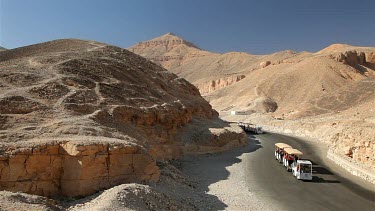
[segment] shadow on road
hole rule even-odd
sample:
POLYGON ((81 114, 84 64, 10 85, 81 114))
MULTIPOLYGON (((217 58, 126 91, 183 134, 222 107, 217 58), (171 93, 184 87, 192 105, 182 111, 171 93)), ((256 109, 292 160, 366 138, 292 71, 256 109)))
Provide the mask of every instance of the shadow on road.
POLYGON ((190 176, 191 178, 196 179, 198 183, 197 188, 198 194, 203 197, 199 199, 206 201, 210 206, 205 209, 212 210, 223 210, 228 206, 220 200, 217 196, 208 194, 209 186, 219 181, 228 179, 230 173, 226 168, 242 161, 239 157, 245 153, 250 153, 262 148, 260 143, 253 135, 248 135, 248 141, 246 145, 242 147, 233 150, 215 154, 208 154, 197 156, 191 156, 184 159, 179 168, 186 174, 190 176))
POLYGON ((314 175, 311 181, 306 180, 302 180, 305 182, 316 183, 341 183, 340 181, 336 180, 328 180, 321 177, 315 176, 314 175))
POLYGON ((330 175, 334 175, 332 172, 325 168, 320 166, 321 167, 313 167, 313 174, 319 174, 330 175))

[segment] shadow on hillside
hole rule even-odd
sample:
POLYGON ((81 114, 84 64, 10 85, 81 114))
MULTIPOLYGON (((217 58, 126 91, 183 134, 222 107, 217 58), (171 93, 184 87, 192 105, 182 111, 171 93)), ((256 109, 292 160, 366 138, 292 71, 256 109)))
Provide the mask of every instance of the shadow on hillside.
MULTIPOLYGON (((229 151, 224 152, 215 154, 208 154, 197 156, 190 156, 184 159, 179 168, 186 174, 194 179, 196 179, 198 183, 197 188, 198 193, 202 198, 206 202, 203 204, 207 204, 205 210, 224 210, 227 206, 224 202, 220 200, 217 196, 206 193, 210 190, 209 186, 214 184, 219 181, 228 179, 230 173, 226 168, 242 161, 239 157, 245 153, 250 153, 262 148, 260 141, 256 140, 254 136, 248 134, 248 143, 244 146, 240 148, 229 151)), ((222 187, 223 189, 232 187, 222 187)))

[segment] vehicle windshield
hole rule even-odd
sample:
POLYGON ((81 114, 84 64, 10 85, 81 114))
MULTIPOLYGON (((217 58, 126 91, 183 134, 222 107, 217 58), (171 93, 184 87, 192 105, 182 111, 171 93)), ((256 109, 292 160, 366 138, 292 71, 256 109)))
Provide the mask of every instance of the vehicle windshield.
POLYGON ((311 173, 311 165, 307 164, 303 164, 299 165, 301 166, 301 173, 311 173))

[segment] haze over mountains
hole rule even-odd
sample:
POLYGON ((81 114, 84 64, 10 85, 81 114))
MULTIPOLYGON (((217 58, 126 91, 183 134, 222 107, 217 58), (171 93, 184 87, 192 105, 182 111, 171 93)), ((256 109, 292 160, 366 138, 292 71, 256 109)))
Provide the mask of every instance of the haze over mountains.
POLYGON ((160 65, 193 83, 216 110, 220 111, 222 117, 231 120, 241 120, 273 126, 297 133, 314 137, 331 144, 335 152, 355 162, 364 163, 375 171, 374 144, 375 112, 374 108, 375 66, 375 47, 360 47, 343 44, 334 44, 316 52, 295 52, 288 50, 266 55, 255 55, 239 52, 231 52, 223 54, 213 53, 203 50, 175 35, 169 33, 160 37, 144 41, 128 49, 160 65), (240 111, 248 115, 238 116, 227 116, 230 110, 240 111))

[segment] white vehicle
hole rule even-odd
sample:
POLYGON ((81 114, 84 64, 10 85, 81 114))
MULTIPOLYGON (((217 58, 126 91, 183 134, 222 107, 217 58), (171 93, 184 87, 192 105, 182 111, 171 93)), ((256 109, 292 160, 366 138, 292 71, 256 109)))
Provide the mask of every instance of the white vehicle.
POLYGON ((312 165, 311 161, 305 160, 297 160, 292 166, 292 170, 293 176, 294 176, 299 180, 312 180, 312 165))
POLYGON ((262 127, 254 125, 254 124, 239 122, 238 121, 238 126, 239 126, 246 132, 251 132, 257 134, 262 134, 264 133, 262 129, 262 127))
POLYGON ((284 161, 283 160, 284 150, 287 148, 293 148, 289 145, 284 143, 276 143, 275 146, 275 159, 279 161, 280 162, 284 161))

